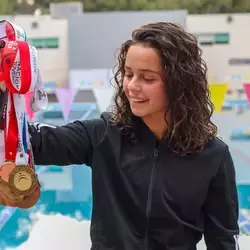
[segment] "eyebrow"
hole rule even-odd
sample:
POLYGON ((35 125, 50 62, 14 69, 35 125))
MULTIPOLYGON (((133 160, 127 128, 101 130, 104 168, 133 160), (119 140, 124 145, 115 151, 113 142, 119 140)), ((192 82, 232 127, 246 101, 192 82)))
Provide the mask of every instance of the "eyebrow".
MULTIPOLYGON (((140 68, 137 70, 145 72, 149 72, 154 73, 160 75, 160 73, 156 71, 149 69, 144 69, 140 68)), ((125 66, 125 69, 130 70, 131 70, 133 69, 127 66, 125 66)))

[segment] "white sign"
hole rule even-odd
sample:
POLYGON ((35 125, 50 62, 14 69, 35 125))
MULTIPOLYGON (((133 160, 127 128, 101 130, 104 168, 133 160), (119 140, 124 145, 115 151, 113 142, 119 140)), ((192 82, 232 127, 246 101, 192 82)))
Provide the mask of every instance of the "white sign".
POLYGON ((69 73, 69 87, 73 88, 84 89, 90 89, 92 90, 98 88, 98 89, 111 88, 110 79, 111 78, 109 69, 92 69, 88 70, 71 70, 69 73))

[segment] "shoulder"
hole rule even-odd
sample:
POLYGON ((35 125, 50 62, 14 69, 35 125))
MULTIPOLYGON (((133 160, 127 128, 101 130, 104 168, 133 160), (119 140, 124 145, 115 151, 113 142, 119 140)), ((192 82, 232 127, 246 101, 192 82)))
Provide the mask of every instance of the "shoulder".
POLYGON ((221 162, 222 161, 226 151, 228 151, 228 146, 224 141, 219 138, 215 138, 215 139, 207 141, 204 146, 203 150, 197 154, 194 155, 189 158, 198 160, 201 164, 206 164, 214 166, 216 168, 221 162))
POLYGON ((112 115, 113 114, 106 112, 101 113, 101 114, 99 118, 86 120, 83 121, 84 125, 88 131, 89 129, 93 131, 93 130, 102 131, 106 130, 109 124, 109 121, 112 115))
POLYGON ((112 113, 108 112, 102 112, 99 118, 87 120, 83 121, 84 126, 92 142, 94 142, 94 145, 97 146, 105 137, 109 132, 110 134, 110 120, 112 116, 112 113))
POLYGON ((221 153, 223 154, 228 147, 228 146, 223 140, 218 137, 214 138, 216 139, 210 140, 206 143, 204 147, 204 151, 210 151, 214 153, 215 154, 221 154, 221 153))
POLYGON ((103 112, 103 114, 102 112, 100 117, 106 124, 107 125, 108 125, 110 120, 112 116, 112 113, 110 112, 103 112))
POLYGON ((221 161, 223 158, 225 154, 229 149, 228 145, 221 139, 217 137, 215 139, 211 140, 210 140, 206 143, 204 147, 203 154, 204 154, 208 157, 210 157, 216 160, 221 161))
POLYGON ((208 162, 212 162, 217 168, 217 169, 225 163, 226 163, 229 165, 233 165, 233 161, 231 155, 229 147, 223 140, 219 138, 215 138, 214 140, 211 140, 206 143, 202 154, 204 155, 208 162))

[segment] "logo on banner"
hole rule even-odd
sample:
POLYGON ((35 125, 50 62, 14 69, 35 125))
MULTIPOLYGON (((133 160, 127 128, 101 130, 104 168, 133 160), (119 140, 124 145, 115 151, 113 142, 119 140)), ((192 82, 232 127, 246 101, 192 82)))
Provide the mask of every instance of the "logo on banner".
POLYGON ((20 57, 19 50, 16 55, 15 61, 14 61, 12 66, 10 70, 10 75, 12 83, 17 90, 19 90, 21 85, 21 70, 20 57))
POLYGON ((95 87, 103 87, 105 86, 105 82, 103 81, 81 81, 79 85, 81 85, 78 87, 92 87, 90 88, 95 87))
POLYGON ((11 80, 16 89, 20 90, 21 78, 21 66, 19 61, 15 61, 13 64, 13 65, 10 71, 11 76, 11 80))
POLYGON ((30 47, 31 53, 32 62, 34 73, 37 74, 37 67, 38 69, 37 64, 37 57, 35 49, 33 46, 30 47))
POLYGON ((15 51, 18 49, 18 43, 15 41, 9 41, 7 46, 9 47, 7 48, 15 51))
POLYGON ((232 80, 236 80, 241 81, 243 79, 242 75, 238 74, 233 74, 231 77, 232 80))

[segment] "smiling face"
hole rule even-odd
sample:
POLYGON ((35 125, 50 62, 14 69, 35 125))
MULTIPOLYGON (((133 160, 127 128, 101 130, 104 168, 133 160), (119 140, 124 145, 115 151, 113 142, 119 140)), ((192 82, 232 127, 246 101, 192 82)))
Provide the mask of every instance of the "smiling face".
POLYGON ((184 155, 195 154, 202 151, 208 140, 215 139, 218 130, 211 120, 214 108, 209 93, 209 86, 207 80, 207 66, 205 62, 202 58, 202 52, 196 37, 188 32, 181 26, 170 22, 156 22, 144 25, 134 30, 131 35, 131 38, 122 44, 114 72, 114 81, 116 85, 116 90, 114 98, 114 106, 113 115, 111 120, 114 125, 118 125, 122 134, 127 135, 129 139, 135 138, 137 130, 134 129, 137 124, 138 119, 131 119, 135 116, 140 117, 150 130, 161 140, 167 139, 169 147, 172 151, 180 155, 184 155))
POLYGON ((154 119, 158 117, 164 118, 164 114, 167 108, 167 100, 166 95, 165 84, 162 78, 163 71, 161 64, 161 59, 157 51, 157 50, 143 44, 136 44, 131 46, 128 50, 126 57, 125 66, 125 73, 123 81, 123 88, 127 97, 129 101, 132 113, 136 116, 143 118, 143 121, 149 117, 154 119))

